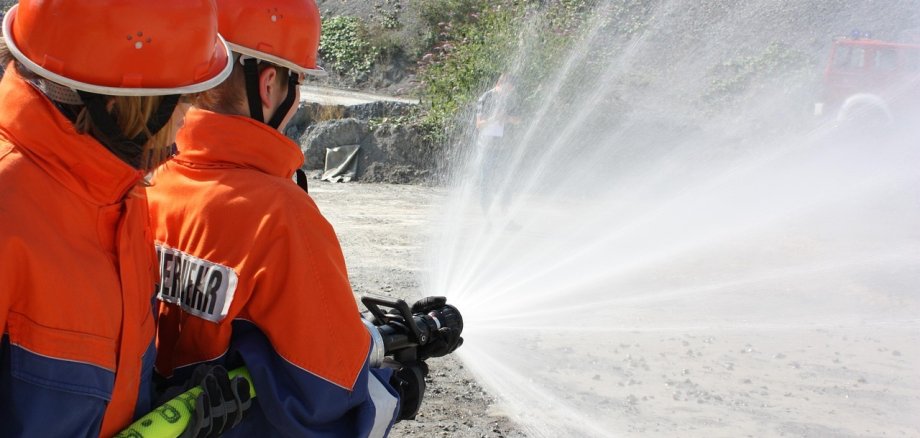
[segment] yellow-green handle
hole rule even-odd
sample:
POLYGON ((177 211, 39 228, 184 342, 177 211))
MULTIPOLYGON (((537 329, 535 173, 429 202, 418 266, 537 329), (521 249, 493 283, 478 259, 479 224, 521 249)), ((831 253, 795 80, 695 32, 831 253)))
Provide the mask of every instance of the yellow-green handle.
MULTIPOLYGON (((196 386, 168 401, 134 422, 129 427, 117 434, 114 438, 175 438, 181 435, 187 426, 194 411, 195 399, 204 389, 196 386)), ((228 374, 231 380, 239 375, 250 382, 250 397, 256 397, 255 391, 248 370, 244 367, 231 370, 228 374)))

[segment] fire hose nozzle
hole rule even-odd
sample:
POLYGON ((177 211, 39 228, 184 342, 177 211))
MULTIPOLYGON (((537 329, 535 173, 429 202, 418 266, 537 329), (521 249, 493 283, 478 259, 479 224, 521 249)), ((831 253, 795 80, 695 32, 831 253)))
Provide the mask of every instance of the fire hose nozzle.
POLYGON ((457 337, 463 331, 463 317, 456 307, 446 303, 427 308, 425 312, 413 313, 407 303, 400 299, 365 295, 360 299, 373 317, 372 321, 364 320, 372 337, 373 347, 370 357, 371 367, 380 367, 385 356, 391 356, 399 362, 418 360, 418 349, 438 340, 442 328, 446 327, 456 331, 457 337))

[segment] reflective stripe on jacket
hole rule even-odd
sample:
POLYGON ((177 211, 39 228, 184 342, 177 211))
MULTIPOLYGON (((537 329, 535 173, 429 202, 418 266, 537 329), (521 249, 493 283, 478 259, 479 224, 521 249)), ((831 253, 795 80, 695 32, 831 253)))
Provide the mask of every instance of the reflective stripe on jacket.
POLYGON ((297 145, 272 128, 251 119, 191 109, 178 136, 178 156, 156 171, 149 193, 161 270, 157 371, 181 380, 196 364, 212 360, 231 367, 244 364, 249 368, 257 394, 254 408, 233 435, 245 436, 248 430, 257 430, 260 436, 382 436, 389 430, 396 413, 395 391, 387 385, 388 373, 367 370, 370 339, 361 320, 347 276, 344 258, 333 228, 322 216, 312 199, 290 179, 304 159, 297 145))
POLYGON ((138 185, 142 174, 119 160, 92 137, 76 133, 71 123, 10 66, 0 84, 0 325, 4 334, 0 348, 0 436, 111 436, 129 424, 136 415, 150 410, 155 321, 151 306, 156 270, 144 188, 138 185))

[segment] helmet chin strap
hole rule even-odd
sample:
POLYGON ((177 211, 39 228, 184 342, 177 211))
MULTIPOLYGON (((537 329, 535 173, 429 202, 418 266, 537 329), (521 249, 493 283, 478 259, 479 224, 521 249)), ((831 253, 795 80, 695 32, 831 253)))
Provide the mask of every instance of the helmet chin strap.
POLYGON ((250 113, 250 117, 260 122, 265 123, 275 129, 278 129, 283 120, 294 104, 296 96, 296 87, 298 87, 298 76, 289 74, 288 81, 287 97, 279 105, 275 110, 272 119, 266 122, 262 108, 261 100, 259 90, 259 80, 258 61, 254 58, 247 58, 242 61, 244 68, 244 72, 247 97, 250 113))
POLYGON ((276 109, 272 118, 268 123, 273 128, 278 129, 283 120, 293 106, 295 102, 297 88, 299 85, 298 77, 295 75, 288 75, 288 86, 287 95, 284 101, 276 109))

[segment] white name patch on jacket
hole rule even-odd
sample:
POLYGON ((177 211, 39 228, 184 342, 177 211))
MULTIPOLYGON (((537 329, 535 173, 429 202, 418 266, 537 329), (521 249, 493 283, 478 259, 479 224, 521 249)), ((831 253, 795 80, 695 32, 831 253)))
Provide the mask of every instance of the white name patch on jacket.
POLYGON ((238 275, 229 267, 213 263, 158 243, 156 247, 160 272, 160 282, 156 287, 157 298, 164 302, 178 305, 187 313, 212 322, 218 323, 227 316, 238 281, 238 275))

